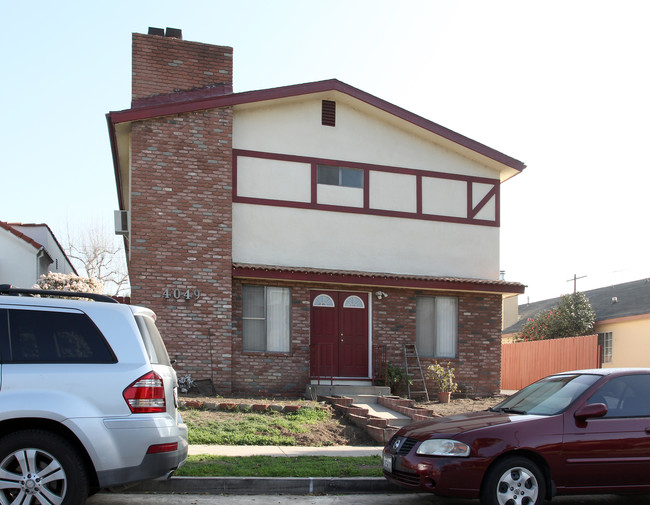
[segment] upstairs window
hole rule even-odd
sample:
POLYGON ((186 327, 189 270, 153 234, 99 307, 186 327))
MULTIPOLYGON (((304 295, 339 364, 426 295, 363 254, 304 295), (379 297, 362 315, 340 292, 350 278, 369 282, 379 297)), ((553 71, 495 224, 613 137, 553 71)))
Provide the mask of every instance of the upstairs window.
POLYGON ((362 169, 354 169, 342 167, 323 165, 318 165, 318 175, 317 180, 318 184, 348 187, 355 188, 363 188, 364 175, 362 169))

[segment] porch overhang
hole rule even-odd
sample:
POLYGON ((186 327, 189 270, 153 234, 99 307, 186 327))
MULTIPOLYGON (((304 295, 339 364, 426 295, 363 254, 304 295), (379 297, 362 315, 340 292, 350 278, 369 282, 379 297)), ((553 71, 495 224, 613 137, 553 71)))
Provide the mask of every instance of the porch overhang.
POLYGON ((526 285, 520 283, 497 280, 436 276, 355 271, 310 268, 306 267, 295 267, 233 263, 233 278, 246 279, 259 279, 306 283, 332 284, 350 286, 365 286, 375 288, 388 288, 467 292, 508 295, 524 294, 526 285))

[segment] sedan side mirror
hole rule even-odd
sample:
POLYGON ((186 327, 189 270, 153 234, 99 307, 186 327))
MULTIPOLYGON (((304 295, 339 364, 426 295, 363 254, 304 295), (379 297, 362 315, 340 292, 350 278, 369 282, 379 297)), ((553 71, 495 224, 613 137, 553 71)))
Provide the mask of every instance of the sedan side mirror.
POLYGON ((602 417, 606 415, 608 411, 607 406, 603 403, 596 403, 592 404, 587 404, 580 408, 574 413, 574 417, 579 421, 584 421, 589 418, 593 418, 602 417))

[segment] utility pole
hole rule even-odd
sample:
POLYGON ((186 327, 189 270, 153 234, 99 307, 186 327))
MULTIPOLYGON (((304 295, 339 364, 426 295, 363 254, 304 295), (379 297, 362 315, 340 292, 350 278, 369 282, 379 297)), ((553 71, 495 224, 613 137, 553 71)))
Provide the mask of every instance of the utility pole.
POLYGON ((575 273, 573 277, 573 278, 566 281, 569 282, 573 281, 574 287, 574 289, 573 293, 575 294, 577 291, 577 280, 580 279, 587 277, 586 275, 578 277, 575 273))

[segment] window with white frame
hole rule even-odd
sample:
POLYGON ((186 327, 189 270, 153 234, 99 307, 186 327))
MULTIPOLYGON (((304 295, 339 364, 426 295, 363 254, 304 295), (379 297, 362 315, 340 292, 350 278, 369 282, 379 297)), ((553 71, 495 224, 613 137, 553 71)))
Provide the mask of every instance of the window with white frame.
POLYGON ((242 304, 243 320, 243 351, 290 352, 290 289, 279 287, 255 286, 243 286, 242 294, 243 298, 242 304))
POLYGON ((613 337, 612 332, 607 332, 603 333, 598 333, 598 344, 601 349, 601 355, 602 363, 610 363, 612 360, 612 353, 613 347, 612 345, 613 341, 613 337))
POLYGON ((416 342, 418 353, 421 357, 448 358, 453 358, 457 356, 458 322, 458 300, 454 297, 430 296, 418 296, 416 303, 416 342))

